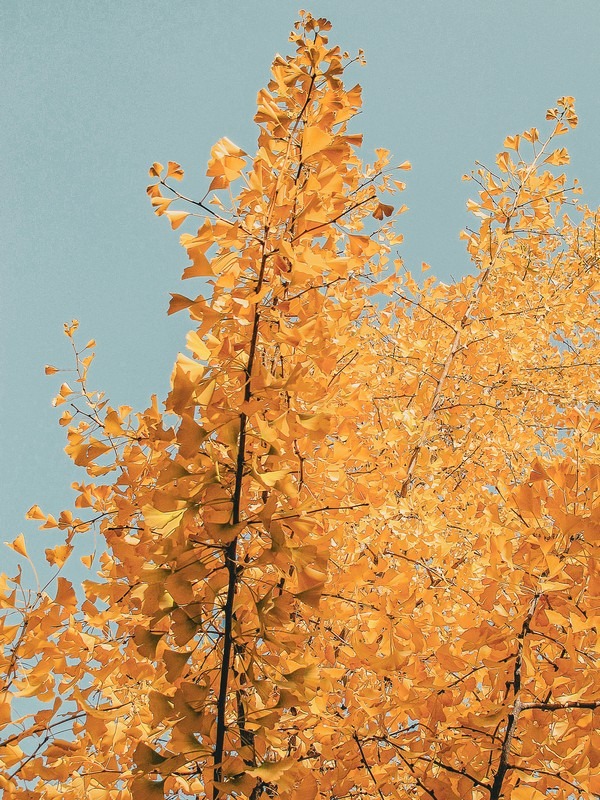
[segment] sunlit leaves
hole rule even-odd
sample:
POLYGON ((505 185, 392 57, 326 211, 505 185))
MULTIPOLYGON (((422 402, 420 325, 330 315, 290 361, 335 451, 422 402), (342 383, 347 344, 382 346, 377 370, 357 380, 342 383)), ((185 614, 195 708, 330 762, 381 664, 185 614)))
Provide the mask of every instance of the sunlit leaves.
POLYGON ((25 542, 24 534, 19 534, 13 542, 7 543, 10 548, 20 555, 28 558, 25 542))
POLYGON ((215 144, 211 150, 211 157, 208 163, 207 176, 213 178, 209 186, 209 190, 226 188, 229 184, 237 179, 246 163, 245 159, 246 153, 238 147, 225 136, 215 144))
MULTIPOLYGON (((492 170, 479 165, 470 176, 477 195, 467 204, 475 223, 463 235, 474 273, 449 286, 425 276, 420 284, 391 254, 403 236, 390 225, 406 208, 393 196, 404 190, 388 151, 380 147, 371 166, 359 160, 360 134, 347 131, 361 104, 360 86, 345 90, 342 80, 351 58, 327 42, 329 23, 305 13, 291 36, 296 55, 274 59, 271 82, 258 95, 259 142, 254 159, 225 137, 211 149, 206 195, 179 192, 185 174, 178 162, 151 165, 151 207, 174 227, 189 226, 180 241, 190 261, 182 277, 205 279, 190 297, 173 294, 168 314, 187 310, 193 325, 174 364, 164 405, 154 397, 142 413, 114 404, 87 385, 94 341, 79 350, 76 321, 64 326, 76 363, 56 394, 70 458, 90 477, 75 484, 77 513, 47 514, 34 504, 26 516, 40 524, 49 580, 30 593, 25 582, 32 560, 12 578, 0 577, 2 663, 7 688, 0 702, 2 787, 9 800, 140 799, 158 797, 409 798, 591 797, 599 760, 597 743, 600 508, 597 303, 598 213, 573 205, 572 192, 561 170, 569 155, 553 141, 578 123, 570 96, 548 112, 549 125, 508 136, 492 170), (74 552, 90 572, 82 586, 70 571, 74 552), (39 710, 21 714, 23 699, 34 698, 39 710)), ((26 561, 26 540, 21 534, 8 545, 26 561)))
POLYGON ((169 161, 167 169, 167 178, 172 177, 178 180, 182 180, 184 176, 184 172, 180 164, 173 161, 169 161))
POLYGON ((305 128, 302 139, 302 155, 303 159, 308 159, 329 145, 331 141, 331 135, 316 125, 312 125, 305 128))
POLYGON ((545 163, 551 164, 556 166, 560 166, 569 163, 569 156, 566 148, 559 148, 555 150, 547 157, 546 156, 545 163))

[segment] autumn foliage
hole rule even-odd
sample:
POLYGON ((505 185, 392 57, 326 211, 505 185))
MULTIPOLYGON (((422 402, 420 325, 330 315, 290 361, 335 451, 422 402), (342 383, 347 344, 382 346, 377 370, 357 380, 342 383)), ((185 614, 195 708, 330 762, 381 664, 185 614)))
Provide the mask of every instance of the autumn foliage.
MULTIPOLYGON (((56 574, 48 585, 30 590, 21 576, 2 577, 1 784, 6 800, 282 797, 291 800, 366 798, 498 799, 591 798, 600 795, 600 674, 598 667, 600 504, 598 289, 599 282, 598 213, 576 203, 577 188, 559 170, 569 157, 557 140, 577 123, 572 97, 562 97, 542 127, 507 138, 493 168, 474 171, 473 229, 462 233, 473 269, 453 285, 410 277, 397 256, 400 172, 383 149, 369 166, 358 157, 361 139, 351 123, 361 104, 360 87, 344 88, 343 73, 354 60, 327 42, 328 22, 304 14, 291 36, 296 55, 274 59, 270 84, 258 95, 258 148, 253 158, 225 138, 211 149, 206 195, 198 201, 180 191, 183 169, 176 162, 152 165, 149 196, 157 214, 191 230, 180 237, 190 262, 183 276, 208 279, 191 296, 173 295, 169 313, 187 311, 193 324, 173 369, 169 395, 138 414, 87 387, 93 344, 78 348, 75 323, 65 327, 76 353, 77 376, 57 393, 71 459, 88 474, 77 486, 76 510, 54 517, 33 506, 28 515, 65 538, 45 553, 56 574), (90 573, 81 588, 67 579, 73 550, 90 573), (101 554, 93 555, 93 529, 102 540, 101 554)), ((10 546, 27 559, 22 535, 10 546)))

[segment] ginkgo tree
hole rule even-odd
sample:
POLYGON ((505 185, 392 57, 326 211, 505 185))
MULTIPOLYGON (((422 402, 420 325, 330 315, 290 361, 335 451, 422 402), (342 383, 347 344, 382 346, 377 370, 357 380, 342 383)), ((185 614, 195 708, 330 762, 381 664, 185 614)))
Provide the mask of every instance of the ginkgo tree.
MULTIPOLYGON (((468 277, 449 286, 427 277, 420 285, 404 268, 396 250, 402 239, 392 225, 405 208, 393 199, 405 186, 385 149, 367 166, 359 158, 361 138, 350 126, 361 105, 360 86, 344 87, 344 71, 356 60, 328 42, 329 23, 304 12, 291 35, 296 54, 274 59, 270 84, 258 95, 258 147, 254 158, 224 138, 210 152, 206 195, 182 192, 183 167, 153 163, 148 193, 156 214, 190 230, 180 236, 190 262, 182 277, 206 279, 198 296, 173 295, 168 313, 187 311, 193 324, 174 366, 167 398, 138 414, 88 387, 94 344, 78 345, 76 322, 64 327, 75 353, 76 375, 55 397, 68 438, 67 453, 88 476, 76 484, 76 509, 53 516, 34 506, 27 515, 64 538, 45 552, 55 577, 35 591, 20 574, 2 577, 1 785, 6 800, 270 797, 483 799, 592 798, 600 796, 600 674, 597 667, 600 614, 600 472, 598 382, 599 214, 576 202, 579 187, 560 172, 569 155, 555 140, 577 124, 573 98, 561 97, 544 125, 507 138, 492 170, 482 167, 464 177, 477 185, 473 228, 462 233, 472 268, 468 277), (80 590, 68 579, 70 564, 80 557, 89 574, 80 590), (101 554, 90 553, 93 529, 103 542, 101 554)), ((29 557, 21 535, 10 545, 24 559, 29 557)))

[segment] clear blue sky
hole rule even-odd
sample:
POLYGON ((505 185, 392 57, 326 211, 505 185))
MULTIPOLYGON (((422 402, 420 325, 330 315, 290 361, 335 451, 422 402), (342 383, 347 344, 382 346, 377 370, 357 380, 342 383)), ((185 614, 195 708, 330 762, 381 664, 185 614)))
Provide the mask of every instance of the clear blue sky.
MULTIPOLYGON (((33 551, 51 545, 55 538, 22 519, 27 508, 35 502, 54 513, 72 505, 71 481, 84 478, 63 455, 64 435, 50 402, 61 380, 43 377, 44 363, 73 366, 61 324, 75 317, 81 321, 81 343, 94 336, 99 344, 93 386, 104 389, 113 402, 144 408, 152 391, 164 397, 173 359, 184 344, 185 316, 166 318, 168 292, 180 290, 179 276, 187 260, 166 220, 153 217, 145 192, 148 166, 154 161, 178 160, 187 170, 189 192, 203 194, 205 167, 211 145, 224 135, 252 153, 256 134, 252 120, 257 89, 265 85, 272 56, 288 50, 287 36, 300 6, 288 0, 102 0, 5 0, 0 7, 2 177, 1 360, 0 542, 24 531, 33 551)), ((464 208, 469 186, 459 180, 476 159, 490 164, 506 135, 543 122, 545 110, 562 94, 575 95, 582 125, 565 142, 572 154, 571 173, 580 177, 588 205, 600 204, 600 47, 600 2, 596 0, 370 0, 305 0, 304 7, 333 21, 331 39, 350 51, 364 48, 369 65, 354 70, 349 80, 363 84, 365 104, 359 124, 365 134, 365 159, 380 145, 413 163, 405 199, 411 211, 400 219, 406 242, 401 255, 417 273, 426 260, 441 279, 460 278, 469 267, 457 233, 468 221, 464 208)), ((2 563, 6 569, 12 554, 4 547, 2 563)))

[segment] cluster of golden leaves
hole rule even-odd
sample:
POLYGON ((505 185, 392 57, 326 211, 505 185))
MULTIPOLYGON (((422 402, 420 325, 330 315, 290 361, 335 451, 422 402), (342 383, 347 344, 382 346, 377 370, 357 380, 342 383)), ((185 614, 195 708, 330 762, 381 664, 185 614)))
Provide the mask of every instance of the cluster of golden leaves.
MULTIPOLYGON (((390 224, 402 210, 381 199, 404 189, 384 150, 366 167, 356 154, 362 140, 347 127, 361 105, 360 88, 345 89, 341 78, 351 59, 327 41, 328 22, 304 14, 291 37, 297 53, 274 60, 271 83, 258 97, 259 146, 254 160, 226 138, 214 145, 208 167, 210 199, 189 200, 172 184, 185 178, 180 164, 152 165, 151 205, 177 228, 193 215, 201 217, 197 233, 180 237, 190 259, 184 278, 207 277, 211 295, 173 296, 170 314, 186 308, 194 324, 176 361, 166 402, 137 414, 86 388, 93 343, 78 351, 75 388, 64 382, 56 398, 68 436, 67 452, 92 480, 78 484, 77 512, 54 517, 33 506, 28 516, 65 533, 65 541, 45 553, 57 577, 37 592, 28 592, 20 577, 2 577, 1 787, 7 800, 145 800, 180 797, 389 798, 591 798, 600 792, 600 674, 598 670, 600 499, 598 289, 598 214, 573 203, 574 188, 551 170, 569 158, 554 140, 577 123, 572 98, 563 97, 547 116, 552 128, 544 141, 536 129, 508 138, 494 170, 481 168, 471 175, 481 191, 470 205, 479 226, 463 235, 476 273, 449 287, 430 278, 420 286, 390 254, 400 240, 390 224), (88 540, 94 527, 101 534, 103 553, 80 559, 93 572, 78 594, 61 572, 79 539, 88 540)), ((19 536, 11 546, 26 559, 25 540, 19 536)), ((74 343, 76 322, 64 330, 74 343)))

